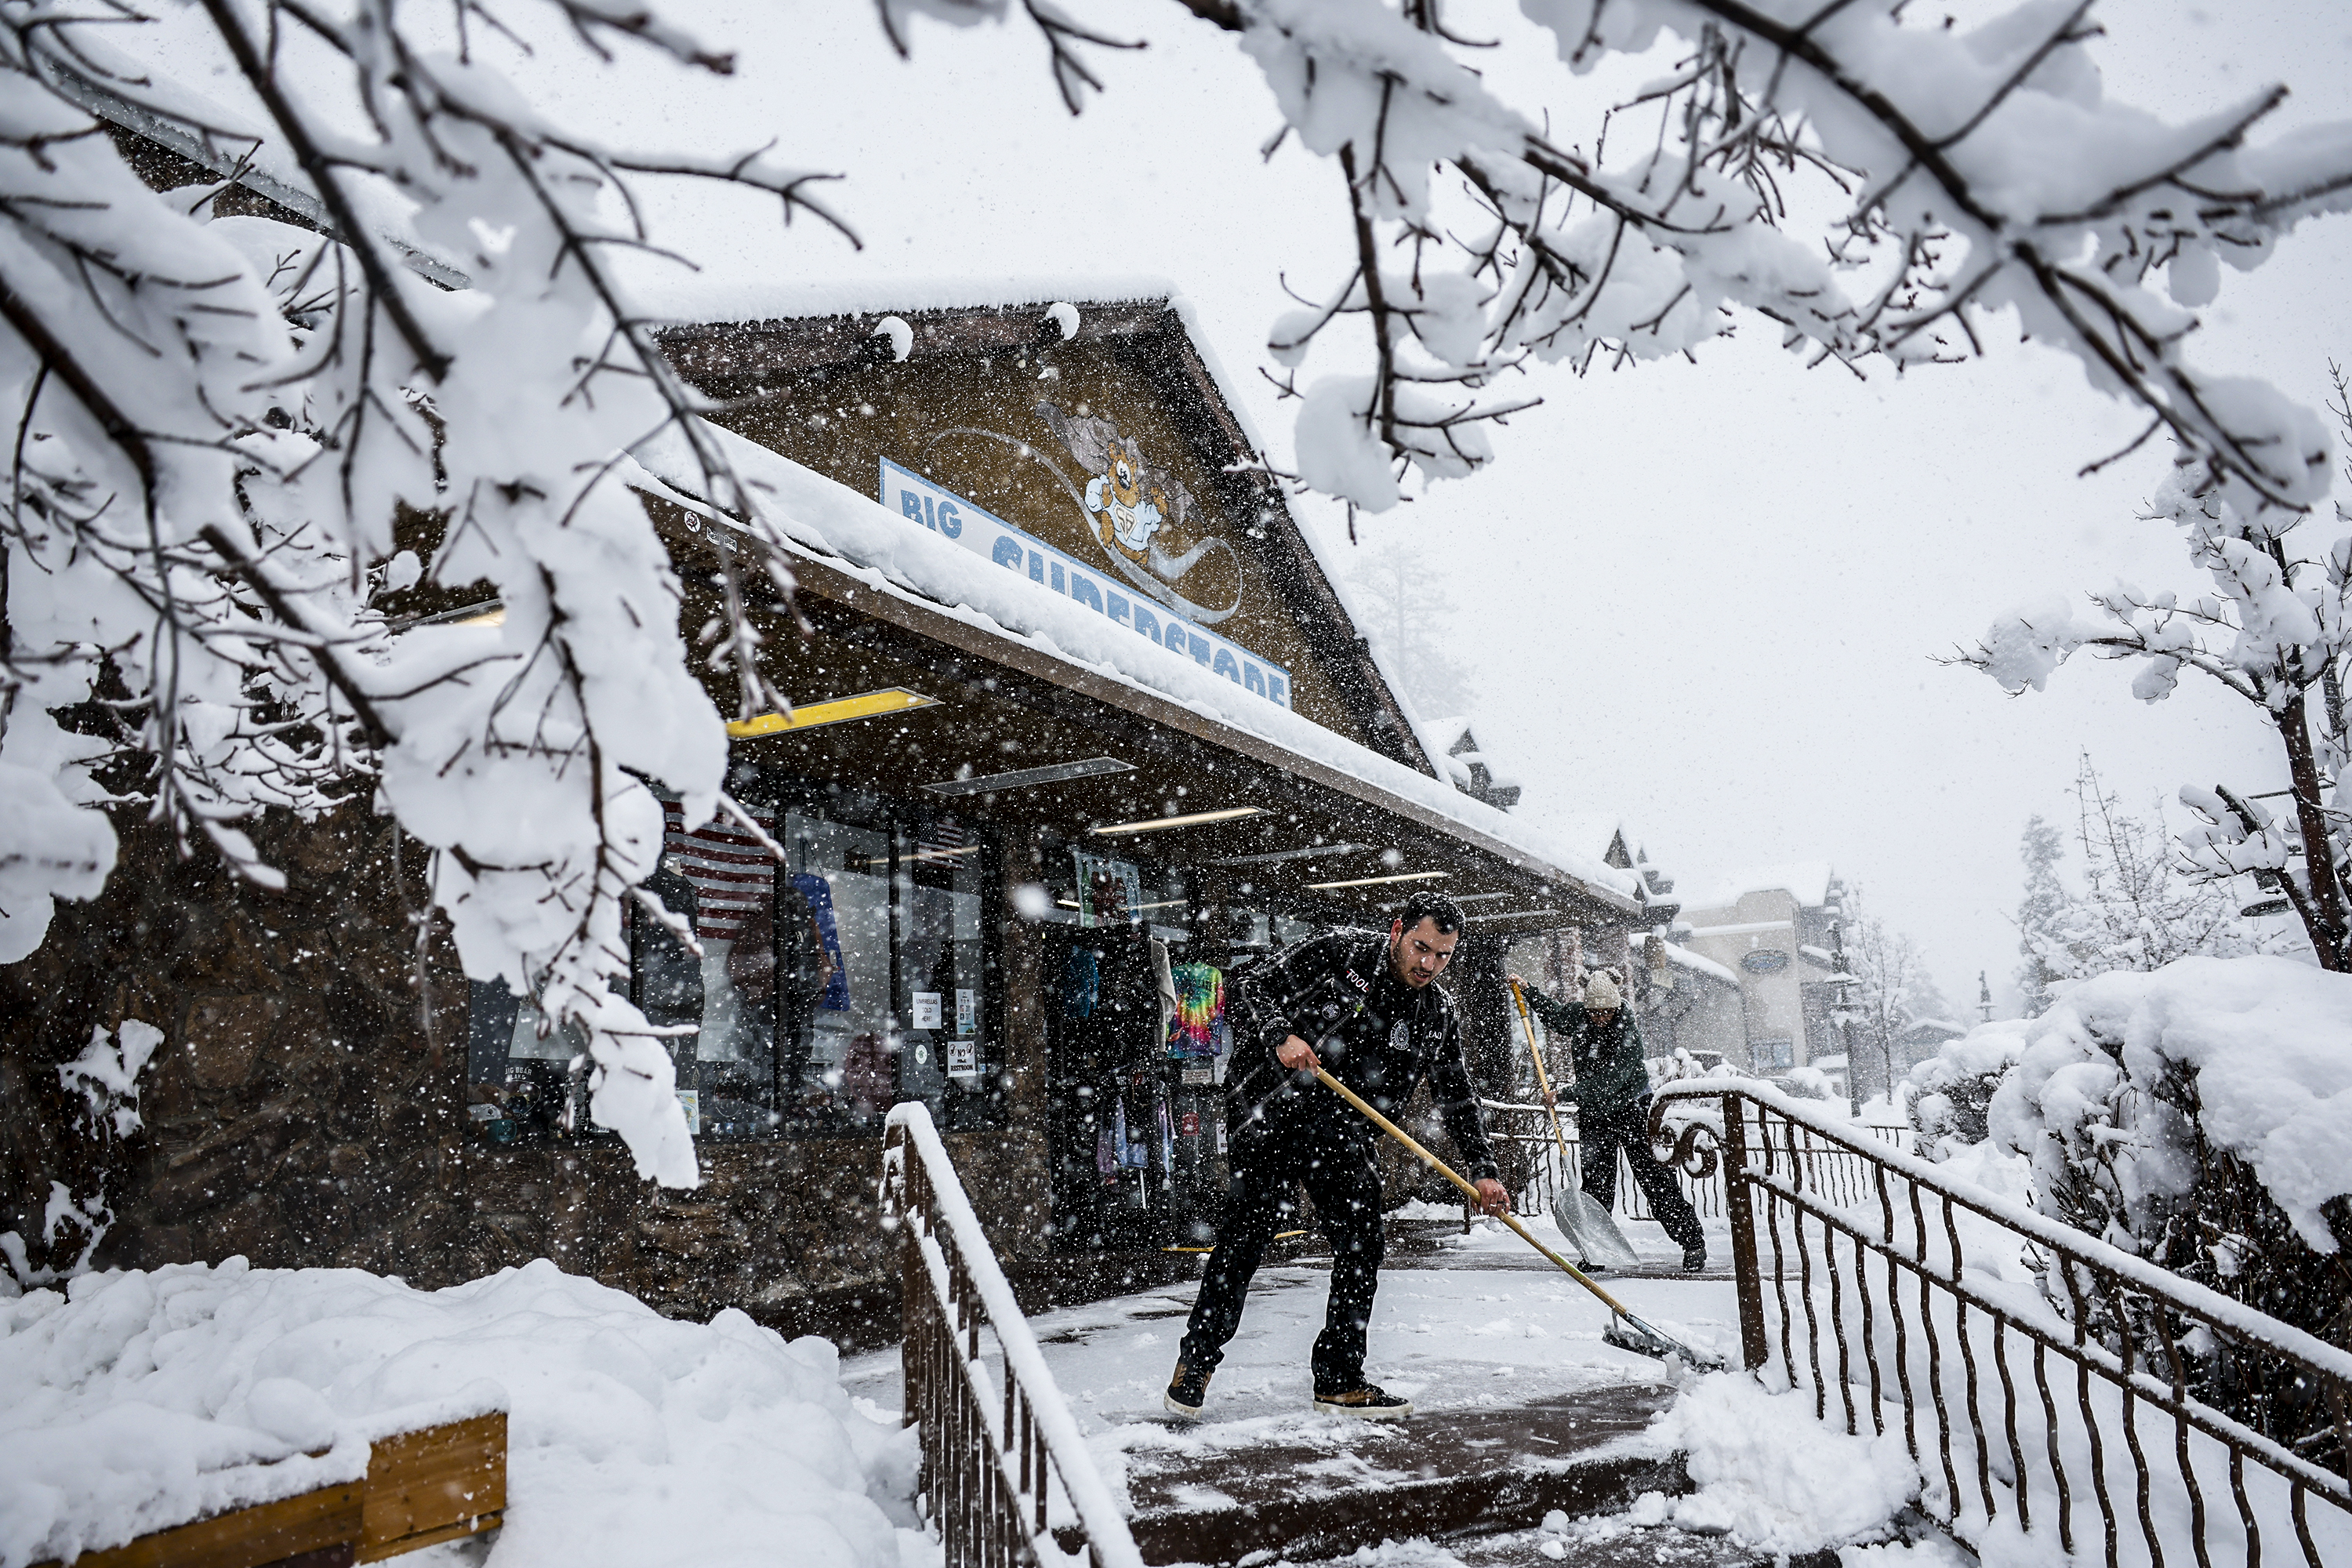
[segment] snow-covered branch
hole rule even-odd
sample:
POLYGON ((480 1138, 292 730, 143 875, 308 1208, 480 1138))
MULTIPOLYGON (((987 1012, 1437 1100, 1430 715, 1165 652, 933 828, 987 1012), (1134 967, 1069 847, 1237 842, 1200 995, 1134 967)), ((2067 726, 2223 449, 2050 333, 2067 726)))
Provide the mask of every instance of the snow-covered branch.
POLYGON ((2218 288, 2217 259, 2251 268, 2303 218, 2352 207, 2352 126, 2321 127, 2252 149, 2246 137, 2284 94, 2267 89, 2231 110, 2176 125, 2107 100, 2082 46, 2099 32, 2091 0, 2028 3, 1967 34, 1889 5, 1823 6, 1796 0, 1528 0, 1521 8, 1551 36, 1567 72, 1583 74, 1612 54, 1643 54, 1669 33, 1688 47, 1675 71, 1622 108, 1657 115, 1655 142, 1622 163, 1561 145, 1542 106, 1508 105, 1488 89, 1436 0, 1396 9, 1340 0, 1185 0, 1192 13, 1234 33, 1265 74, 1290 133, 1342 167, 1359 258, 1341 307, 1292 313, 1275 325, 1272 351, 1293 365, 1334 322, 1360 313, 1372 328, 1372 374, 1310 385, 1299 416, 1300 476, 1373 510, 1394 504, 1401 478, 1465 473, 1488 459, 1482 444, 1418 440, 1396 416, 1403 387, 1444 385, 1455 414, 1420 421, 1452 428, 1480 417, 1496 378, 1533 361, 1623 362, 1685 352, 1753 310, 1823 361, 1935 363, 1979 353, 1986 318, 2014 310, 2027 336, 2073 352, 2096 387, 2144 405, 2237 506, 2307 507, 2326 489, 2326 452, 2314 420, 2264 387, 2193 371, 2181 345, 2218 288), (1806 232, 1796 213, 1834 211, 1806 232))
MULTIPOLYGON (((200 837, 244 877, 277 882, 237 824, 270 807, 309 815, 370 799, 435 851, 431 885, 467 972, 534 994, 545 1018, 583 1026, 596 1067, 595 1113, 627 1136, 645 1173, 684 1185, 697 1179, 667 1054, 626 998, 623 911, 660 853, 659 783, 699 821, 716 804, 726 741, 678 632, 680 585, 614 455, 665 427, 683 430, 714 496, 759 537, 774 537, 612 269, 613 252, 645 243, 626 177, 694 178, 740 185, 840 226, 813 194, 820 175, 783 165, 765 148, 737 155, 611 147, 541 117, 470 56, 469 28, 528 34, 473 0, 457 5, 455 55, 385 0, 200 0, 258 134, 152 79, 93 26, 140 18, 105 0, 95 12, 0 5, 0 380, 13 400, 1 785, 33 808, 5 817, 0 959, 38 943, 54 898, 94 895, 114 855, 100 803, 142 801, 188 847, 200 837), (266 163, 308 229, 157 195, 125 166, 86 105, 124 102, 201 147, 236 146, 239 168, 266 163), (500 601, 503 625, 393 626, 379 601, 418 587, 500 601), (436 288, 410 264, 420 254, 467 289, 436 288), (286 62, 295 36, 311 50, 298 90, 286 62)), ((732 62, 637 7, 553 0, 536 16, 603 53, 635 45, 715 72, 732 62)), ((760 667, 740 552, 720 560, 726 607, 709 641, 746 715, 782 705, 760 667)), ((761 552, 753 567, 788 595, 792 581, 761 552)))

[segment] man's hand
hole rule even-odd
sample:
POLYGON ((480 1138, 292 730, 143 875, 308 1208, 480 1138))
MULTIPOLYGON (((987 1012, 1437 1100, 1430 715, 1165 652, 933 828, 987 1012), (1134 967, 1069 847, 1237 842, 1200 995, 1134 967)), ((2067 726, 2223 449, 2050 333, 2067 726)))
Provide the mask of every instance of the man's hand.
POLYGON ((1277 1061, 1286 1068, 1292 1071, 1305 1071, 1319 1068, 1321 1064, 1313 1048, 1302 1038, 1294 1035, 1287 1037, 1276 1051, 1277 1061))
POLYGON ((1499 1182, 1491 1178, 1482 1178, 1473 1184, 1484 1212, 1489 1215, 1499 1216, 1510 1211, 1507 1193, 1499 1182))

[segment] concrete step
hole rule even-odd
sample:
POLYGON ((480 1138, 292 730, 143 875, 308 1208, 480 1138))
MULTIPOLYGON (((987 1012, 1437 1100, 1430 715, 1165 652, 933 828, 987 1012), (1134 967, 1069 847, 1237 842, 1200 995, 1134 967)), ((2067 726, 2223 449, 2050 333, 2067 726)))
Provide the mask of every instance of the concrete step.
POLYGON ((1445 1551, 1465 1568, 1837 1568, 1839 1554, 1831 1551, 1783 1557, 1759 1552, 1726 1537, 1689 1534, 1669 1526, 1637 1527, 1621 1514, 1572 1521, 1565 1531, 1517 1531, 1444 1543, 1445 1551))
POLYGON ((1566 1396, 1507 1406, 1429 1414, 1394 1424, 1341 1418, 1281 1423, 1260 1433, 1228 1427, 1193 1429, 1171 1421, 1166 1445, 1129 1446, 1127 1482, 1135 1510, 1130 1524, 1146 1563, 1232 1563, 1267 1551, 1295 1562, 1335 1556, 1389 1539, 1488 1537, 1533 1529, 1555 1510, 1575 1519, 1622 1512, 1644 1491, 1680 1494, 1690 1487, 1679 1455, 1660 1455, 1633 1441, 1674 1396, 1664 1385, 1612 1384, 1566 1396))

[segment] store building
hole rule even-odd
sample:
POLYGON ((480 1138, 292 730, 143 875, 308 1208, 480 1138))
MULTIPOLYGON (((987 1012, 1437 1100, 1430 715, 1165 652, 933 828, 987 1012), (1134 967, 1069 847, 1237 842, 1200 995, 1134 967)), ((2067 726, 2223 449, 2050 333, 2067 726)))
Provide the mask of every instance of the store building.
MULTIPOLYGON (((43 951, 0 975, 1 1075, 49 1100, 43 1074, 127 1016, 163 1029, 141 1133, 92 1153, 45 1134, 9 1145, 9 1225, 35 1226, 42 1181, 111 1183, 102 1262, 249 1257, 257 1265, 351 1263, 437 1285, 545 1255, 684 1314, 736 1305, 776 1324, 858 1338, 887 1319, 894 1286, 874 1199, 883 1114, 908 1098, 930 1105, 999 1247, 1039 1300, 1118 1287, 1192 1238, 1219 1185, 1222 988, 1235 968, 1296 932, 1333 922, 1381 926, 1410 889, 1435 885, 1463 901, 1471 923, 1453 975, 1476 1069, 1500 1088, 1511 1045, 1502 969, 1511 942, 1568 929, 1612 952, 1667 916, 1633 872, 1559 847, 1454 785, 1422 748, 1173 302, 1037 299, 1011 305, 675 327, 663 341, 684 376, 735 406, 729 455, 786 534, 796 597, 754 606, 792 710, 734 726, 729 785, 761 831, 673 821, 659 893, 698 926, 698 962, 648 921, 633 931, 635 994, 650 1016, 698 1028, 677 1055, 705 1178, 692 1192, 654 1191, 584 1115, 575 1042, 542 1034, 527 1001, 464 979, 445 942, 415 942, 421 853, 367 814, 263 826, 260 843, 292 871, 283 894, 231 886, 126 822, 122 867, 100 900, 62 910, 43 951)), ((758 546, 700 492, 699 469, 656 444, 629 473, 679 563, 689 630, 716 608, 700 563, 758 546)), ((495 619, 498 605, 421 594, 411 614, 495 619)))

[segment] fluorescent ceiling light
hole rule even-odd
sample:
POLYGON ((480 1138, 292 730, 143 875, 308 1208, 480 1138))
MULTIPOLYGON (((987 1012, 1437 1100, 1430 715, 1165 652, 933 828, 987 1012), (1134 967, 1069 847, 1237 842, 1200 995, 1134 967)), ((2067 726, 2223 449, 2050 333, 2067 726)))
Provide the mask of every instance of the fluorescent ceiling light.
MULTIPOLYGON (((1192 901, 1184 899, 1128 906, 1128 913, 1138 913, 1144 910, 1184 905, 1192 901)), ((1076 910, 1081 907, 1076 900, 1056 900, 1057 907, 1076 910)))
POLYGON ((1090 831, 1096 835, 1129 835, 1229 820, 1261 813, 1263 808, 1252 805, 1244 805, 1153 819, 1147 819, 1095 826, 1090 831))
POLYGON ((1465 916, 1466 921, 1481 921, 1511 919, 1523 919, 1560 913, 1558 909, 1549 907, 1529 910, 1500 911, 1485 914, 1465 916))
POLYGON ((1402 873, 1306 885, 1311 889, 1321 890, 1344 889, 1400 882, 1413 881, 1450 877, 1453 873, 1443 870, 1430 870, 1409 873, 1402 873))
POLYGON ((950 796, 998 792, 1133 770, 1133 764, 1106 756, 991 774, 935 782, 920 786, 929 793, 950 796))
POLYGON ((750 738, 799 731, 844 721, 937 705, 938 700, 905 688, 894 687, 824 702, 795 705, 790 714, 767 713, 747 721, 730 721, 726 727, 729 735, 738 738, 750 738))
POLYGON ((1296 859, 1365 852, 1370 847, 1348 843, 1339 843, 1216 858, 1207 862, 1212 865, 1227 866, 1273 863, 1296 859))
POLYGON ((1452 895, 1455 903, 1465 903, 1476 901, 1486 901, 1519 896, 1513 893, 1497 891, 1482 893, 1452 895))
POLYGON ((978 852, 982 846, 974 845, 961 847, 916 850, 906 855, 903 858, 919 861, 944 860, 978 852))

